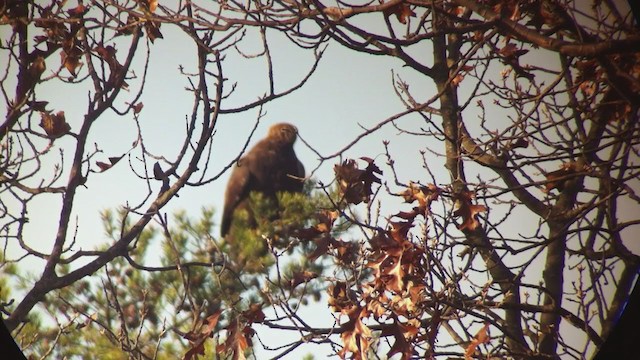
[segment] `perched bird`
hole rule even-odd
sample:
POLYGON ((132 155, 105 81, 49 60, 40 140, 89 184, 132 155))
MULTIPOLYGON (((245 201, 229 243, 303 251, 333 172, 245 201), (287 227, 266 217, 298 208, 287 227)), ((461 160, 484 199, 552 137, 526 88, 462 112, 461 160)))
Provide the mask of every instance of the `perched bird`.
POLYGON ((279 123, 270 127, 267 136, 261 140, 245 155, 239 159, 233 170, 227 186, 221 224, 221 234, 223 238, 230 230, 234 214, 237 209, 247 209, 249 194, 253 192, 258 192, 263 194, 265 198, 269 198, 276 201, 276 192, 301 192, 303 188, 303 179, 305 175, 305 170, 303 165, 296 156, 293 146, 297 138, 297 127, 287 123, 279 123))

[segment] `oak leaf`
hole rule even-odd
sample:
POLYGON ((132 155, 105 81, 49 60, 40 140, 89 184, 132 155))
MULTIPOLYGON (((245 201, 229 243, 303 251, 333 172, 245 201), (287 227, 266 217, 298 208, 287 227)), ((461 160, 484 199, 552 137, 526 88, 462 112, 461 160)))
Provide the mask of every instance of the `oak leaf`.
POLYGON ((451 80, 451 84, 454 86, 458 86, 462 81, 467 73, 474 69, 472 66, 467 65, 463 65, 457 73, 455 77, 451 80))
POLYGON ((230 353, 233 360, 242 360, 246 359, 244 354, 245 350, 251 346, 252 344, 251 338, 254 334, 253 330, 248 326, 243 326, 237 319, 233 319, 226 328, 227 334, 227 338, 224 343, 218 345, 216 349, 219 352, 227 354, 230 353))
POLYGON ((44 130, 48 138, 53 140, 61 137, 68 133, 71 129, 69 124, 65 121, 65 115, 64 111, 60 111, 55 114, 48 112, 41 112, 41 121, 40 125, 44 130))
POLYGON ((332 231, 333 224, 338 217, 340 212, 336 211, 322 210, 316 214, 317 224, 310 227, 302 229, 297 231, 296 235, 301 239, 306 240, 312 240, 319 235, 324 234, 328 234, 332 231))
POLYGON ((405 284, 404 281, 404 277, 405 273, 402 264, 402 257, 399 258, 389 257, 386 259, 390 260, 389 266, 384 268, 386 269, 383 272, 383 278, 386 285, 387 289, 396 293, 402 292, 405 284))
MULTIPOLYGON (((518 77, 524 77, 530 80, 534 79, 535 75, 527 70, 527 68, 520 65, 519 61, 519 57, 527 53, 529 50, 522 49, 518 49, 517 45, 513 43, 509 43, 501 49, 499 49, 498 53, 501 57, 503 62, 508 65, 515 72, 518 77)), ((503 73, 503 77, 505 76, 503 73)))
POLYGON ((357 297, 354 291, 349 288, 346 283, 342 281, 339 281, 335 284, 330 286, 328 290, 329 294, 328 304, 334 312, 340 312, 346 314, 350 313, 356 306, 355 301, 357 297))
POLYGON ((46 106, 50 103, 47 101, 30 101, 29 100, 28 105, 32 110, 40 112, 46 112, 46 106))
POLYGON ((401 250, 402 246, 395 241, 390 237, 388 236, 388 232, 378 231, 369 241, 372 251, 377 252, 389 252, 390 249, 397 248, 401 250))
POLYGON ((159 162, 156 162, 153 167, 153 171, 154 177, 156 180, 160 180, 162 181, 162 185, 160 190, 160 194, 166 191, 170 188, 169 179, 169 174, 163 171, 159 162))
POLYGON ((190 342, 190 349, 184 354, 183 360, 187 360, 196 359, 198 355, 205 355, 204 342, 210 337, 211 337, 215 329, 222 311, 220 309, 213 314, 207 317, 204 324, 202 326, 198 331, 191 331, 183 336, 190 342))
POLYGON ((403 2, 399 3, 385 9, 383 12, 386 17, 390 17, 391 15, 395 15, 399 22, 403 24, 406 24, 409 17, 414 17, 417 15, 411 9, 409 5, 403 2))
POLYGON ((140 19, 134 15, 128 14, 127 17, 126 21, 124 26, 119 27, 116 32, 117 35, 131 35, 135 32, 141 33, 140 23, 140 19))
POLYGON ((299 271, 295 273, 294 273, 290 281, 290 285, 291 289, 292 289, 303 283, 306 283, 313 279, 317 278, 318 274, 314 272, 308 271, 299 271))
POLYGON ((430 211, 430 206, 432 202, 437 200, 442 190, 433 184, 428 184, 426 187, 416 183, 410 182, 406 190, 400 194, 402 195, 406 203, 412 203, 417 200, 419 207, 415 210, 426 218, 430 211))
POLYGON ((394 323, 385 328, 382 333, 383 336, 393 336, 395 340, 386 357, 390 358, 397 354, 401 354, 400 359, 405 360, 411 359, 414 353, 414 349, 412 341, 416 336, 420 328, 416 324, 412 324, 409 322, 402 324, 396 317, 394 323))
POLYGON ((18 85, 17 89, 18 97, 21 98, 34 88, 39 81, 46 68, 45 58, 43 56, 37 55, 29 65, 28 70, 25 74, 21 81, 18 81, 18 85))
POLYGON ((140 102, 133 105, 132 108, 134 112, 134 114, 139 114, 144 106, 145 105, 141 102, 140 102))
POLYGON ((362 159, 369 163, 365 169, 359 169, 355 161, 351 159, 345 161, 340 165, 335 165, 334 169, 341 193, 347 203, 356 204, 363 202, 368 203, 373 192, 371 188, 372 183, 381 183, 381 180, 376 176, 383 173, 374 163, 372 159, 363 156, 362 159))
POLYGON ((160 29, 161 23, 156 21, 147 21, 144 23, 144 27, 147 35, 149 39, 153 44, 156 38, 158 38, 163 39, 163 35, 160 31, 160 29))
POLYGON ((99 161, 96 162, 96 165, 100 168, 101 172, 103 172, 111 168, 112 167, 124 157, 124 154, 118 157, 109 157, 109 163, 107 163, 99 161))
POLYGON ((29 68, 29 74, 34 81, 35 81, 39 80, 41 76, 44 72, 46 70, 46 66, 45 59, 43 56, 37 56, 30 65, 29 68))
POLYGON ((317 214, 318 223, 316 227, 320 232, 325 233, 329 233, 331 230, 335 221, 339 217, 339 212, 335 211, 323 210, 317 214))
POLYGON ((149 11, 154 12, 157 8, 158 4, 158 0, 147 0, 147 4, 148 4, 149 11))
POLYGON ((67 11, 67 12, 71 17, 75 17, 75 18, 79 17, 83 15, 88 11, 88 7, 84 6, 83 4, 79 4, 74 8, 67 11))
POLYGON ((63 65, 71 75, 75 77, 77 75, 76 70, 82 63, 80 59, 82 55, 82 51, 75 46, 73 46, 68 49, 63 49, 60 54, 63 65))
POLYGON ((485 324, 476 334, 466 349, 465 354, 465 360, 471 360, 472 356, 480 345, 484 343, 488 343, 490 339, 488 332, 489 324, 485 322, 485 324))
POLYGON ((547 180, 544 191, 547 193, 554 189, 556 189, 561 192, 564 190, 565 185, 568 180, 570 180, 577 171, 577 164, 574 162, 569 162, 563 164, 560 169, 546 174, 545 176, 547 180))
POLYGON ((250 323, 262 323, 265 319, 265 315, 262 310, 262 305, 260 304, 251 304, 248 310, 242 312, 243 317, 250 323))
POLYGON ((463 221, 458 227, 459 230, 466 230, 473 231, 479 226, 479 222, 477 219, 478 214, 487 210, 484 205, 473 204, 472 201, 475 197, 475 193, 470 191, 463 191, 455 196, 455 201, 456 209, 453 213, 454 216, 462 217, 463 221))
POLYGON ((353 358, 358 359, 366 360, 372 334, 370 329, 362 322, 362 319, 368 317, 368 312, 366 308, 358 307, 352 310, 348 315, 349 317, 349 321, 341 326, 342 332, 340 336, 343 342, 343 348, 337 353, 341 358, 345 358, 345 354, 349 352, 353 354, 353 358))
POLYGON ((337 260, 344 264, 354 264, 358 259, 358 243, 334 239, 331 244, 335 251, 337 260))
POLYGON ((368 299, 366 305, 367 309, 374 317, 377 320, 381 319, 382 317, 386 315, 389 309, 389 300, 387 296, 383 291, 379 296, 368 299))
POLYGON ((394 240, 399 243, 403 243, 407 238, 409 230, 413 227, 413 223, 408 221, 397 222, 389 221, 390 227, 389 233, 394 240))
POLYGON ((507 58, 517 58, 529 52, 528 50, 522 49, 518 49, 517 45, 513 43, 509 43, 499 50, 499 53, 502 57, 507 58))
POLYGON ((314 240, 316 246, 313 252, 307 255, 307 259, 314 260, 321 256, 326 254, 329 250, 331 245, 335 240, 335 239, 328 235, 326 236, 320 237, 314 240))

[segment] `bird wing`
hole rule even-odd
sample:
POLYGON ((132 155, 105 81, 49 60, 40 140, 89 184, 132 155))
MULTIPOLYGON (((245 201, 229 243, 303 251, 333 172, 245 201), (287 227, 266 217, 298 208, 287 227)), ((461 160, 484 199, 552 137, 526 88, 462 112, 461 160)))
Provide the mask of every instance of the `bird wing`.
POLYGON ((221 236, 225 236, 229 231, 234 212, 239 203, 247 197, 250 190, 250 185, 252 181, 252 175, 250 167, 241 159, 233 170, 227 186, 221 224, 221 236))

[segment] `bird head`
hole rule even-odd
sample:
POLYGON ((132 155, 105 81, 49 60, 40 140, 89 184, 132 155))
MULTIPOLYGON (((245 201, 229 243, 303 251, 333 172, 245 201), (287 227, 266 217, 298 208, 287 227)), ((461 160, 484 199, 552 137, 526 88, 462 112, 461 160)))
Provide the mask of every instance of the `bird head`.
POLYGON ((273 140, 283 145, 293 145, 297 138, 298 129, 294 125, 287 123, 279 123, 274 125, 269 128, 268 137, 273 140))

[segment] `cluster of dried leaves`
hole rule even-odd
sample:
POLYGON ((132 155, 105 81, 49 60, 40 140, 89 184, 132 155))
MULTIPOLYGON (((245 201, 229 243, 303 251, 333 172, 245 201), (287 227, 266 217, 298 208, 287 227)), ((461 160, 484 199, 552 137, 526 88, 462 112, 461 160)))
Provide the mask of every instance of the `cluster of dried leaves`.
MULTIPOLYGON (((341 358, 367 359, 369 351, 375 351, 373 344, 380 338, 389 339, 388 358, 399 354, 401 359, 409 359, 416 355, 416 347, 420 346, 432 355, 442 318, 442 305, 448 301, 446 288, 434 293, 428 272, 434 265, 427 244, 413 236, 410 231, 420 222, 425 222, 429 219, 432 203, 450 192, 431 184, 424 186, 412 182, 401 194, 407 203, 414 205, 410 211, 400 211, 393 216, 399 220, 389 221, 388 229, 380 229, 363 245, 356 242, 338 239, 333 236, 334 225, 340 214, 339 210, 325 210, 318 212, 315 225, 295 231, 295 236, 303 242, 315 243, 315 249, 306 256, 312 261, 322 257, 330 257, 340 266, 351 269, 359 268, 363 276, 340 280, 328 280, 328 305, 342 320, 339 329, 333 330, 341 335, 342 349, 337 353, 341 358)), ((235 360, 244 358, 243 352, 250 346, 253 333, 250 325, 264 321, 264 315, 257 304, 252 309, 229 320, 228 325, 223 328, 218 327, 219 312, 209 317, 199 330, 185 335, 193 346, 185 356, 186 360, 205 353, 204 340, 226 329, 226 339, 218 342, 216 352, 230 354, 235 360)), ((365 169, 360 169, 356 160, 347 160, 334 167, 341 198, 350 205, 369 202, 374 192, 373 185, 381 183, 382 172, 372 159, 360 158, 366 162, 365 169)), ((473 204, 474 193, 467 191, 457 195, 447 195, 456 209, 452 214, 462 219, 459 230, 473 230, 480 225, 477 214, 485 210, 484 206, 473 204)), ((468 357, 477 351, 479 345, 488 342, 487 323, 467 346, 468 357)), ((289 282, 290 289, 320 277, 316 273, 304 271, 294 274, 289 282)))
POLYGON ((184 355, 183 360, 197 359, 199 355, 205 355, 205 343, 208 338, 212 338, 221 331, 226 331, 226 336, 224 341, 218 342, 214 352, 220 354, 224 354, 225 358, 230 358, 236 360, 241 360, 245 359, 245 351, 252 346, 252 338, 255 332, 250 326, 255 323, 260 323, 264 321, 265 317, 260 305, 252 305, 249 309, 239 314, 235 315, 224 328, 218 326, 219 321, 222 314, 221 310, 207 317, 197 329, 184 335, 191 345, 190 349, 184 355))
MULTIPOLYGON (((389 221, 388 229, 379 229, 364 247, 364 266, 369 274, 361 281, 340 281, 331 286, 329 292, 329 304, 334 311, 346 317, 347 321, 340 326, 343 347, 339 355, 346 358, 349 353, 354 359, 366 359, 374 338, 388 338, 390 345, 386 355, 390 357, 400 354, 400 359, 409 359, 416 355, 416 346, 422 347, 428 357, 432 357, 435 343, 441 320, 441 303, 447 296, 445 291, 436 292, 435 297, 428 272, 434 265, 427 243, 415 238, 410 232, 421 218, 425 223, 429 218, 432 202, 437 201, 445 191, 432 184, 425 186, 411 183, 401 194, 406 202, 415 205, 410 211, 400 211, 393 216, 399 220, 389 221)), ((368 162, 366 170, 358 170, 353 161, 348 161, 334 169, 340 181, 340 188, 345 198, 353 204, 369 200, 359 196, 346 196, 356 188, 361 195, 372 194, 371 184, 380 180, 372 175, 381 173, 370 159, 363 159, 368 162), (360 175, 348 177, 343 173, 354 173, 360 175)), ((479 226, 477 214, 486 210, 484 206, 473 204, 474 192, 466 191, 451 197, 457 208, 452 215, 462 217, 462 223, 458 226, 460 230, 473 230, 479 226)), ((323 232, 321 238, 322 249, 344 248, 343 244, 328 236, 329 232, 323 232)), ((477 336, 478 340, 469 344, 467 352, 473 354, 479 344, 487 341, 486 325, 477 336)))
MULTIPOLYGON (((48 68, 46 63, 53 63, 52 55, 59 54, 61 64, 59 69, 51 69, 53 76, 63 78, 67 75, 67 81, 73 81, 77 77, 90 76, 99 88, 99 92, 105 94, 111 91, 129 88, 125 79, 127 75, 125 67, 118 59, 116 46, 112 44, 108 45, 87 36, 87 29, 94 19, 84 19, 91 9, 91 5, 85 5, 80 1, 76 7, 65 9, 65 3, 52 2, 44 6, 34 6, 35 12, 32 24, 40 31, 33 38, 33 51, 20 53, 21 60, 25 65, 26 71, 20 74, 16 92, 18 96, 11 105, 16 112, 25 102, 32 110, 40 112, 42 119, 41 126, 44 130, 47 138, 54 140, 70 133, 71 127, 65 120, 64 111, 55 112, 46 109, 48 101, 27 101, 37 85, 46 79, 42 78, 48 68)), ((141 36, 143 27, 151 41, 161 37, 159 22, 129 15, 117 30, 116 36, 134 35, 141 36)), ((11 25, 15 33, 27 34, 22 6, 16 2, 8 2, 2 6, 2 22, 11 25)), ((146 13, 152 13, 157 7, 157 1, 141 1, 146 13)), ((142 103, 130 105, 136 114, 142 109, 142 103)))

